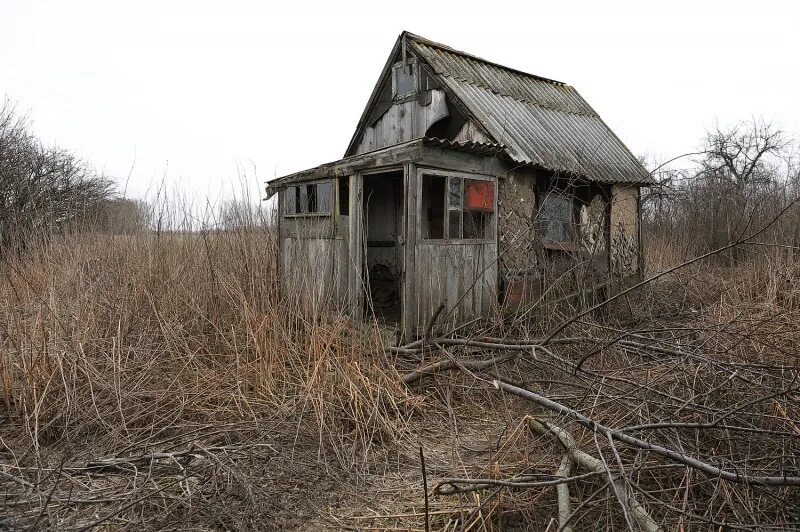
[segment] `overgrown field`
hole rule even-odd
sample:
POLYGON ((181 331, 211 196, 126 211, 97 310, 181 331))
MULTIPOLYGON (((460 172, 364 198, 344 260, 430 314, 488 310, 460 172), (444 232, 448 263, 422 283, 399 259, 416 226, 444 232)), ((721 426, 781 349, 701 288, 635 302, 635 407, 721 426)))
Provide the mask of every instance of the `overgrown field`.
MULTIPOLYGON (((148 232, 124 236, 88 233, 57 238, 3 262, 0 283, 0 529, 170 529, 537 530, 617 529, 790 528, 797 525, 800 425, 797 352, 800 341, 800 267, 784 247, 744 247, 754 256, 733 265, 700 261, 659 279, 577 319, 552 339, 547 336, 577 311, 563 306, 537 310, 526 320, 503 319, 399 348, 386 344, 377 327, 331 313, 310 315, 277 295, 275 238, 270 230, 251 227, 234 231, 194 234, 148 232), (711 471, 624 441, 619 433, 658 445, 717 469, 711 471), (514 394, 520 388, 572 410, 566 414, 514 394), (575 413, 602 427, 581 425, 575 413), (429 496, 426 510, 423 470, 429 496)), ((669 247, 651 239, 650 268, 667 269, 669 247)))

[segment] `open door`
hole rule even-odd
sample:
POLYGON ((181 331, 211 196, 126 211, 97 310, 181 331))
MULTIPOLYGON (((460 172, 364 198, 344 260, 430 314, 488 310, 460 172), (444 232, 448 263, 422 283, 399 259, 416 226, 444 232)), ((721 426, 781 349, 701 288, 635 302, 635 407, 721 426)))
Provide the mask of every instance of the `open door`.
POLYGON ((385 172, 363 175, 363 204, 364 234, 363 272, 365 296, 364 301, 364 309, 367 316, 374 316, 382 325, 399 326, 402 314, 403 267, 404 262, 403 247, 404 200, 403 181, 403 170, 385 172))

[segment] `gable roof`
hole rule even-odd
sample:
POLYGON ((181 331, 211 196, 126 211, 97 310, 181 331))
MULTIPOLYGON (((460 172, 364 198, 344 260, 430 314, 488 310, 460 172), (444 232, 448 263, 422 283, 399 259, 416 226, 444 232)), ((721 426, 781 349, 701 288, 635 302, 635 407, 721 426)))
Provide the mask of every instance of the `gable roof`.
POLYGON ((431 68, 448 95, 494 142, 504 145, 506 154, 515 162, 531 165, 557 172, 581 176, 591 180, 610 183, 627 183, 647 185, 652 182, 648 172, 637 159, 574 88, 564 83, 529 74, 491 62, 404 31, 396 43, 346 153, 350 155, 361 133, 365 130, 367 117, 399 51, 410 50, 431 68))

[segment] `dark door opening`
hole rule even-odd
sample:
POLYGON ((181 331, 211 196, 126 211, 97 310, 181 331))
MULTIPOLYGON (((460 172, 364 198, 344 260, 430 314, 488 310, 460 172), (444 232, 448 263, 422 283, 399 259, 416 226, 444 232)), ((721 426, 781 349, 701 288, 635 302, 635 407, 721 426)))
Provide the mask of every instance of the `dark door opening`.
POLYGON ((366 251, 364 255, 364 270, 366 278, 366 311, 368 315, 374 315, 382 324, 400 324, 401 314, 403 263, 403 214, 404 210, 403 171, 389 172, 364 176, 363 187, 366 251))

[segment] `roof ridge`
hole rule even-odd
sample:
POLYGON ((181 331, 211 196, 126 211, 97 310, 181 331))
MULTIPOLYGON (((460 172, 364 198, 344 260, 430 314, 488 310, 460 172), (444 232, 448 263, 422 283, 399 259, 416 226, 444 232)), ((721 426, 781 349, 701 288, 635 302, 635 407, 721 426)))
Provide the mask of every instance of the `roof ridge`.
POLYGON ((570 86, 568 83, 523 71, 492 61, 480 57, 473 54, 456 49, 448 45, 434 41, 410 32, 404 31, 402 35, 420 44, 433 47, 493 66, 497 67, 504 70, 554 84, 564 86, 570 86))
POLYGON ((467 84, 485 89, 497 95, 509 98, 525 104, 533 105, 545 109, 555 111, 570 115, 600 118, 599 114, 587 104, 591 112, 580 112, 545 104, 534 100, 517 96, 506 92, 502 92, 493 87, 471 80, 461 77, 451 75, 434 69, 435 72, 440 76, 454 79, 467 84))

